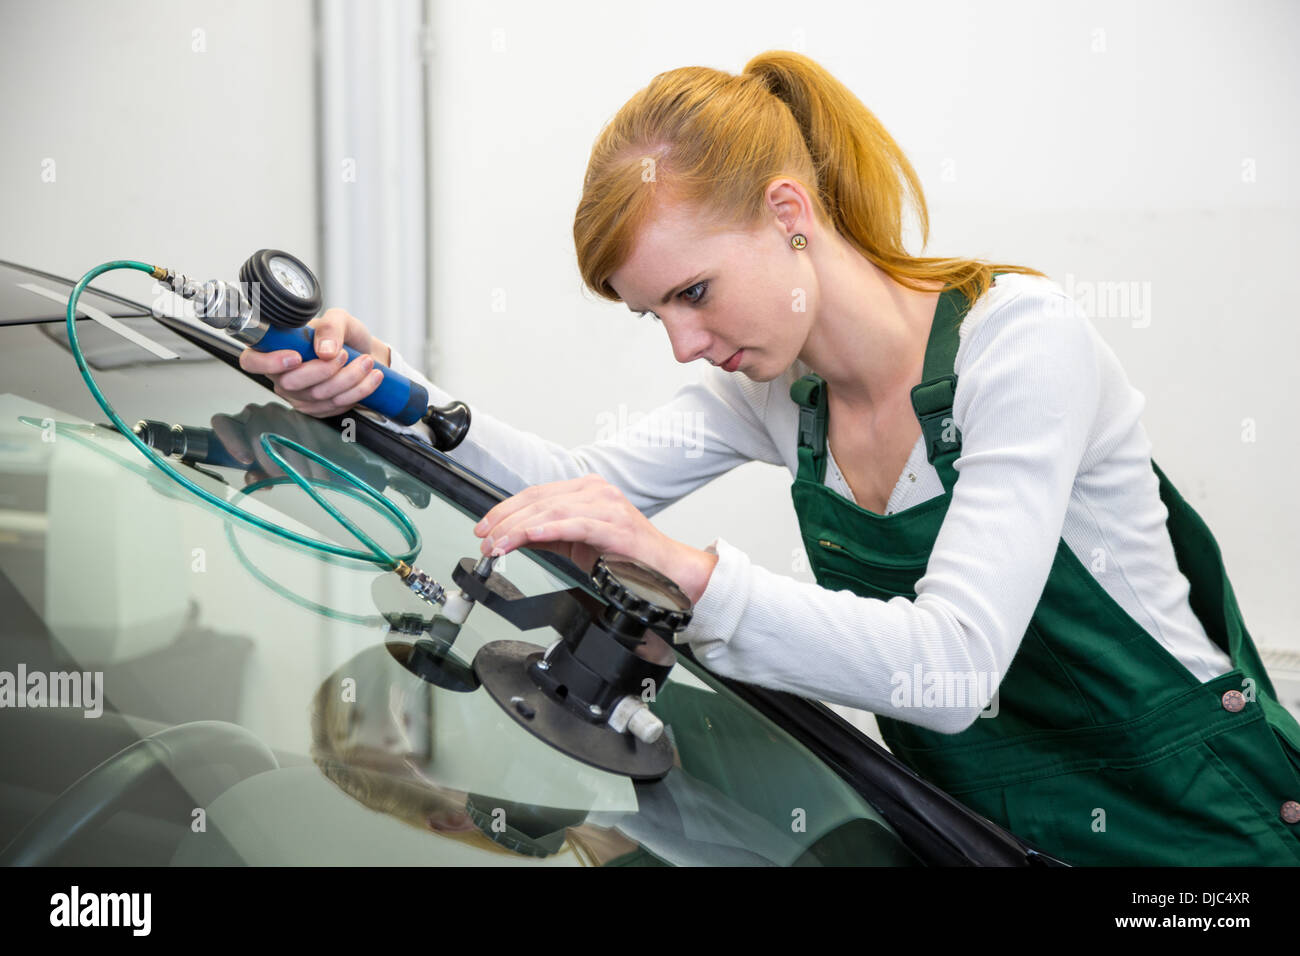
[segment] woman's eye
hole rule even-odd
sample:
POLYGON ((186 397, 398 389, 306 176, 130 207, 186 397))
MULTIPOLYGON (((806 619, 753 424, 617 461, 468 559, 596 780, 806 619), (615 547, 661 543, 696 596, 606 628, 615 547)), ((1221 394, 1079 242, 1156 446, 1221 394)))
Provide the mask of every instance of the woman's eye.
MULTIPOLYGON (((679 293, 689 304, 698 305, 704 301, 709 284, 708 280, 703 280, 688 288, 679 293)), ((653 317, 655 321, 662 322, 662 319, 655 313, 648 311, 642 311, 636 314, 643 317, 649 315, 653 317)))
POLYGON ((708 285, 708 281, 704 280, 683 291, 681 295, 685 297, 688 302, 692 304, 698 304, 703 301, 708 285))

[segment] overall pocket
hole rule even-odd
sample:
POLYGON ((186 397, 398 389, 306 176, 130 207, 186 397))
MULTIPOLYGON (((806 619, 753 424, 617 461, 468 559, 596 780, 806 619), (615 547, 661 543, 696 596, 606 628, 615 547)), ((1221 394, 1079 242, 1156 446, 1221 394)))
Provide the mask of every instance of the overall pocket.
POLYGON ((1300 755, 1278 728, 1265 719, 1258 719, 1209 738, 1204 744, 1222 775, 1239 793, 1241 801, 1255 811, 1255 818, 1242 824, 1249 833, 1259 835, 1262 857, 1255 865, 1300 865, 1300 823, 1287 823, 1281 817, 1281 807, 1287 800, 1300 802, 1300 755), (1277 857, 1267 847, 1273 843, 1278 844, 1277 857))
POLYGON ((1273 807, 1272 813, 1211 744, 1218 740, 1220 749, 1231 749, 1230 742, 1219 739, 1236 732, 1230 731, 1137 766, 1103 766, 1097 769, 1042 777, 1007 787, 1004 794, 1010 831, 1065 861, 1086 866, 1231 866, 1300 865, 1300 839, 1288 832, 1273 807))
POLYGON ((819 582, 835 581, 862 596, 887 599, 898 595, 912 600, 916 597, 914 585, 924 573, 924 568, 911 565, 888 565, 868 560, 845 543, 826 538, 819 538, 815 540, 817 552, 810 554, 810 561, 819 582))

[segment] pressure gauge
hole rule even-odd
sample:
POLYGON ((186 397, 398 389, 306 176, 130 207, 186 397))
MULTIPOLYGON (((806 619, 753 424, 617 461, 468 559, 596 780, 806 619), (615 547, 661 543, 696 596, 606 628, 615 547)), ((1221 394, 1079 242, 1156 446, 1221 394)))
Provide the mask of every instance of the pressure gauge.
POLYGON ((301 264, 283 255, 274 255, 269 260, 269 266, 272 276, 279 281, 287 292, 305 301, 310 301, 315 281, 301 264))
POLYGON ((321 287, 309 268, 297 258, 279 250, 263 249, 254 254, 240 269, 240 279, 245 284, 256 311, 274 325, 283 328, 299 328, 305 325, 319 313, 322 303, 321 287))

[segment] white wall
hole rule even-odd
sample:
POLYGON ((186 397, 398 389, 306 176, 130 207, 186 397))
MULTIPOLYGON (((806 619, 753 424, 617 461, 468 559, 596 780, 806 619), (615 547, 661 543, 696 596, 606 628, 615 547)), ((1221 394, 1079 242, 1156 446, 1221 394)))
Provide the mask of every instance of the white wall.
MULTIPOLYGON (((307 0, 211 0, 136 0, 108 3, 91 0, 8 0, 0 5, 0 121, 4 144, 0 157, 0 257, 74 278, 107 259, 135 258, 203 277, 236 278, 241 263, 256 249, 276 246, 312 262, 319 259, 311 3, 307 0)), ((150 281, 136 273, 105 276, 99 285, 148 302, 150 281)))

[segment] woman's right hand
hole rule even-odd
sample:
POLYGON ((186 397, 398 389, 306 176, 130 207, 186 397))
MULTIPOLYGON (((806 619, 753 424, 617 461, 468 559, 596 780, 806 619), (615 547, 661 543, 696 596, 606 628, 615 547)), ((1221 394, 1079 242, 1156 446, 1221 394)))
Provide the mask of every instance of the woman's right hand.
POLYGON ((296 352, 287 349, 268 352, 246 349, 239 356, 239 366, 247 372, 266 375, 273 381, 275 393, 290 403, 299 412, 319 418, 329 418, 346 411, 371 394, 382 382, 382 373, 374 369, 375 361, 388 366, 391 360, 391 351, 388 345, 372 335, 362 321, 335 307, 307 324, 314 329, 314 347, 317 358, 304 361, 296 352), (339 346, 341 342, 363 353, 348 363, 346 353, 339 346))

